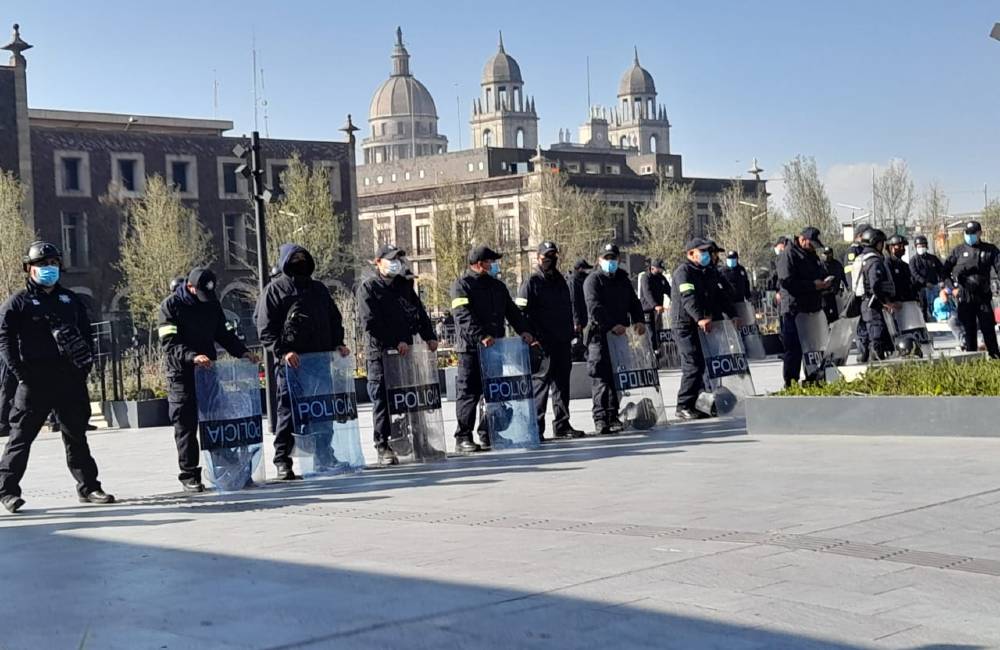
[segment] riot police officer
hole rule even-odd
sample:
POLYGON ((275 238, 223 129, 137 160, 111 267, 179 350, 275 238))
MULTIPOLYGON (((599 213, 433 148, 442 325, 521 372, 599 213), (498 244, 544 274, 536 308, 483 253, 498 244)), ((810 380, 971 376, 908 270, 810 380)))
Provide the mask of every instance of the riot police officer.
POLYGON ((476 418, 476 411, 483 393, 479 354, 480 347, 491 347, 497 339, 505 335, 505 320, 518 332, 523 340, 530 345, 534 343, 529 324, 513 301, 505 284, 499 280, 501 254, 483 245, 472 248, 468 256, 468 270, 454 282, 451 291, 451 305, 456 327, 455 349, 458 355, 458 365, 456 377, 456 409, 457 429, 455 434, 457 451, 464 453, 478 452, 491 447, 484 418, 480 417, 479 428, 480 445, 474 442, 472 433, 476 418))
POLYGON ((260 343, 272 350, 276 360, 276 391, 277 395, 274 462, 279 480, 297 480, 301 478, 293 472, 291 455, 294 447, 294 424, 291 409, 291 398, 286 376, 286 367, 299 368, 300 354, 306 353, 338 351, 344 357, 351 353, 344 341, 345 333, 342 316, 327 287, 311 277, 315 270, 315 262, 308 250, 296 244, 288 243, 280 245, 278 265, 282 273, 270 282, 260 297, 255 311, 260 343))
MULTIPOLYGON (((853 291, 856 286, 857 280, 853 272, 855 261, 862 253, 864 246, 862 239, 865 232, 872 228, 869 224, 860 224, 854 230, 855 236, 845 255, 844 262, 845 274, 853 291)), ((858 360, 861 364, 867 362, 869 353, 870 343, 868 339, 868 331, 864 319, 860 319, 856 331, 858 345, 859 349, 858 360)))
POLYGON ((558 269, 559 251, 555 242, 543 241, 537 251, 537 268, 521 285, 515 302, 523 311, 539 345, 540 362, 533 376, 533 388, 540 439, 544 441, 545 421, 549 392, 552 392, 553 432, 556 438, 583 438, 584 432, 573 428, 570 423, 570 378, 572 367, 571 342, 575 335, 570 292, 567 282, 558 269))
POLYGON ((842 290, 849 290, 850 286, 846 277, 844 266, 834 256, 833 248, 824 247, 822 251, 821 266, 825 277, 833 277, 832 285, 823 294, 823 309, 826 314, 828 323, 832 323, 839 319, 839 310, 837 302, 837 295, 842 290))
POLYGON ((357 290, 357 304, 359 323, 367 335, 366 357, 368 394, 372 404, 374 439, 380 465, 398 465, 398 457, 390 446, 391 426, 388 408, 388 396, 384 378, 383 355, 391 350, 404 357, 408 354, 416 336, 422 338, 432 352, 437 350, 438 342, 433 325, 420 298, 414 289, 413 281, 406 274, 406 251, 390 244, 383 244, 375 257, 376 274, 363 282, 357 290))
POLYGON ((904 236, 896 234, 888 239, 885 247, 888 254, 885 258, 886 265, 892 274, 893 283, 895 288, 895 293, 893 301, 897 303, 901 302, 916 301, 918 297, 918 288, 914 285, 909 265, 902 259, 906 252, 908 241, 904 236))
POLYGON ((978 348, 977 325, 991 358, 1000 358, 995 329, 995 319, 992 307, 992 293, 990 281, 991 270, 1000 275, 1000 250, 992 244, 982 241, 981 236, 982 228, 979 222, 971 221, 966 224, 964 235, 964 243, 955 248, 944 263, 943 270, 948 285, 958 290, 958 319, 965 331, 964 350, 975 352, 978 348))
POLYGON ((923 311, 925 320, 931 321, 930 308, 933 304, 933 297, 937 296, 938 291, 943 282, 943 264, 939 257, 929 252, 927 238, 922 235, 917 235, 914 240, 916 255, 910 255, 909 265, 913 282, 917 290, 917 296, 923 311))
POLYGON ((644 317, 642 307, 627 273, 619 267, 619 247, 609 242, 604 248, 599 261, 600 266, 586 280, 584 289, 589 318, 588 333, 588 370, 592 379, 593 417, 598 435, 607 435, 620 432, 623 427, 618 415, 619 399, 613 381, 613 371, 607 339, 608 332, 620 336, 626 334, 626 328, 631 324, 640 336, 645 334, 644 317))
POLYGON ((639 295, 646 321, 646 325, 650 332, 651 344, 654 350, 658 350, 658 343, 656 339, 656 332, 657 328, 656 315, 664 312, 663 301, 665 296, 669 296, 671 291, 670 284, 666 276, 666 264, 661 258, 651 262, 646 272, 639 277, 639 295))
POLYGON ((893 280, 893 274, 885 260, 884 251, 886 240, 885 233, 878 229, 868 229, 862 236, 861 242, 863 247, 858 260, 861 275, 859 279, 860 287, 855 290, 863 290, 864 297, 861 304, 861 315, 867 329, 868 339, 870 347, 869 356, 881 360, 889 356, 894 348, 885 320, 884 308, 892 311, 896 309, 895 297, 897 293, 893 280))
POLYGON ((730 250, 726 255, 725 266, 721 269, 721 273, 731 289, 731 301, 736 302, 750 301, 751 297, 751 289, 749 277, 745 268, 739 262, 739 256, 738 252, 734 250, 730 250))
POLYGON ((780 329, 785 352, 783 356, 783 376, 786 387, 798 382, 802 363, 802 350, 795 318, 799 313, 814 313, 822 310, 821 293, 833 285, 826 278, 816 250, 822 247, 819 230, 813 227, 807 227, 791 241, 777 261, 777 271, 779 280, 781 316, 780 329))
POLYGON ((575 335, 574 343, 572 348, 574 361, 586 361, 586 346, 583 335, 588 322, 588 317, 583 288, 586 279, 593 266, 584 258, 580 258, 575 262, 572 272, 567 275, 573 312, 573 319, 575 335))
POLYGON ((686 260, 674 271, 671 298, 672 305, 676 305, 671 314, 673 335, 681 361, 681 379, 678 391, 676 415, 681 420, 692 420, 709 416, 695 409, 698 397, 704 387, 705 360, 698 331, 711 332, 712 321, 720 319, 726 314, 736 317, 728 290, 718 282, 714 275, 711 257, 712 242, 697 237, 686 244, 686 260))
POLYGON ((25 505, 21 495, 20 483, 26 471, 30 448, 51 410, 59 415, 68 468, 76 481, 79 500, 84 503, 109 504, 115 501, 113 496, 104 492, 98 479, 98 468, 91 454, 86 436, 90 407, 86 378, 93 363, 90 323, 85 307, 76 294, 59 284, 62 254, 55 245, 41 240, 31 244, 23 260, 23 269, 28 275, 26 287, 9 297, 0 308, 0 357, 18 381, 10 417, 11 431, 0 465, 0 503, 12 514, 25 505))
POLYGON ((160 306, 158 322, 158 334, 164 355, 168 389, 169 416, 174 428, 179 470, 178 478, 184 490, 191 493, 203 493, 202 471, 199 465, 198 413, 195 384, 195 367, 211 368, 217 357, 216 342, 232 356, 258 362, 256 355, 250 353, 236 333, 234 325, 227 320, 216 294, 217 278, 209 268, 195 267, 160 306))

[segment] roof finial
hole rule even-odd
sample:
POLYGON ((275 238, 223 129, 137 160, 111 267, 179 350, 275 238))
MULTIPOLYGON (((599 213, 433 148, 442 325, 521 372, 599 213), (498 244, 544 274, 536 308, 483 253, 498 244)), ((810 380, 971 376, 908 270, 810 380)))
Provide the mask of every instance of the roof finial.
POLYGON ((639 65, 639 60, 637 46, 634 46, 634 61, 635 65, 639 65))
POLYGON ((13 26, 13 34, 11 42, 1 48, 2 49, 12 52, 12 59, 23 59, 22 52, 33 47, 31 45, 21 39, 20 32, 20 25, 15 23, 13 26))
POLYGON ((396 34, 397 38, 397 42, 395 43, 399 46, 403 46, 402 35, 402 31, 400 26, 397 26, 396 34))
POLYGON ((500 54, 505 52, 502 34, 502 30, 500 30, 499 33, 499 50, 500 54))

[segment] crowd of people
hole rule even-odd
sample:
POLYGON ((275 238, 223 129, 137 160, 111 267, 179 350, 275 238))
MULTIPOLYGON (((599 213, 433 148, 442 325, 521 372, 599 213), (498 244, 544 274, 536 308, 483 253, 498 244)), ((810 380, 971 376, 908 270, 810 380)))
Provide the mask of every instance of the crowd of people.
MULTIPOLYGON (((699 332, 710 333, 714 323, 727 317, 738 322, 736 306, 753 295, 749 273, 740 263, 738 251, 725 251, 710 239, 694 238, 685 244, 685 260, 670 273, 663 260, 652 260, 636 286, 619 263, 620 247, 608 242, 594 262, 579 258, 564 275, 557 242, 543 241, 537 249, 536 267, 513 296, 499 277, 503 255, 482 244, 468 252, 466 271, 452 284, 449 317, 457 357, 455 450, 469 454, 491 449, 481 403, 483 392, 479 353, 513 330, 533 351, 532 377, 539 434, 544 442, 548 404, 552 403, 552 436, 577 439, 587 434, 569 423, 570 377, 575 351, 584 350, 592 386, 592 416, 596 435, 613 435, 623 430, 608 341, 632 328, 640 339, 649 332, 654 350, 659 344, 658 332, 668 329, 682 362, 676 416, 685 420, 711 417, 696 407, 704 387, 705 361, 699 332)), ((973 220, 965 227, 965 240, 943 262, 928 252, 926 239, 918 236, 908 264, 902 261, 908 243, 904 237, 862 226, 842 265, 820 241, 821 231, 808 226, 795 237, 778 239, 771 283, 779 305, 785 385, 800 380, 803 353, 796 316, 824 312, 828 320, 860 314, 858 337, 861 360, 885 358, 893 350, 884 315, 907 301, 920 301, 929 317, 960 322, 966 349, 976 349, 979 328, 991 357, 998 357, 990 288, 990 271, 1000 272, 1000 250, 981 239, 981 226, 973 220)), ((103 504, 115 502, 102 488, 86 437, 90 408, 86 379, 94 361, 88 314, 79 297, 59 284, 63 256, 55 244, 35 241, 23 259, 27 287, 9 297, 0 309, 0 433, 10 433, 0 464, 0 505, 15 513, 24 505, 20 487, 32 444, 51 411, 58 416, 67 459, 81 502, 103 504)), ((291 461, 295 438, 286 368, 298 368, 302 355, 319 351, 348 356, 343 318, 326 285, 312 277, 316 267, 311 252, 293 243, 280 248, 279 262, 256 306, 255 319, 260 341, 276 358, 276 412, 273 420, 274 460, 279 481, 298 480, 291 461)), ((203 492, 194 368, 213 366, 220 347, 233 356, 259 363, 228 322, 216 295, 216 276, 209 268, 196 268, 174 283, 160 308, 158 334, 165 357, 170 418, 174 428, 180 482, 187 493, 203 492)), ((378 463, 389 466, 400 462, 389 444, 390 424, 383 356, 389 350, 405 357, 418 339, 434 351, 444 330, 434 326, 408 272, 405 251, 387 243, 376 252, 375 271, 356 291, 359 320, 366 339, 364 354, 378 463)))

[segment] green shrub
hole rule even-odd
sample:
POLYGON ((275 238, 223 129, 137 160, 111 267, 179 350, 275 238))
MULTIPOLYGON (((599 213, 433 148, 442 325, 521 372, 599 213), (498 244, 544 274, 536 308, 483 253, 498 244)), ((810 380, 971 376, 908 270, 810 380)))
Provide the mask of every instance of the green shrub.
POLYGON ((980 360, 958 363, 947 359, 924 363, 907 363, 870 369, 856 381, 849 382, 842 379, 831 383, 808 386, 795 386, 775 394, 782 396, 1000 396, 1000 361, 980 360))

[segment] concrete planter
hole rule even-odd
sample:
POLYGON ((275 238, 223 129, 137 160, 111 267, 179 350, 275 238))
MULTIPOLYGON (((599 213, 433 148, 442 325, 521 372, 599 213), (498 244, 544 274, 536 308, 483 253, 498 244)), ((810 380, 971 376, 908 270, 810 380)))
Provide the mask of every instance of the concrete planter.
POLYGON ((571 370, 570 387, 570 395, 571 399, 590 399, 592 395, 591 387, 592 380, 588 373, 588 364, 585 362, 574 362, 571 370))
POLYGON ((457 395, 456 386, 457 366, 450 366, 443 369, 443 382, 441 379, 441 374, 439 371, 439 380, 442 384, 443 395, 446 399, 454 401, 457 395))
POLYGON ((1000 430, 992 424, 1000 407, 1000 397, 915 397, 899 396, 875 397, 869 396, 847 397, 788 397, 765 396, 746 398, 745 404, 748 435, 781 434, 947 436, 980 437, 1000 437, 1000 430))
POLYGON ((109 427, 126 428, 141 428, 166 426, 170 424, 168 413, 168 404, 165 398, 157 399, 133 401, 107 401, 102 404, 103 415, 109 427))

